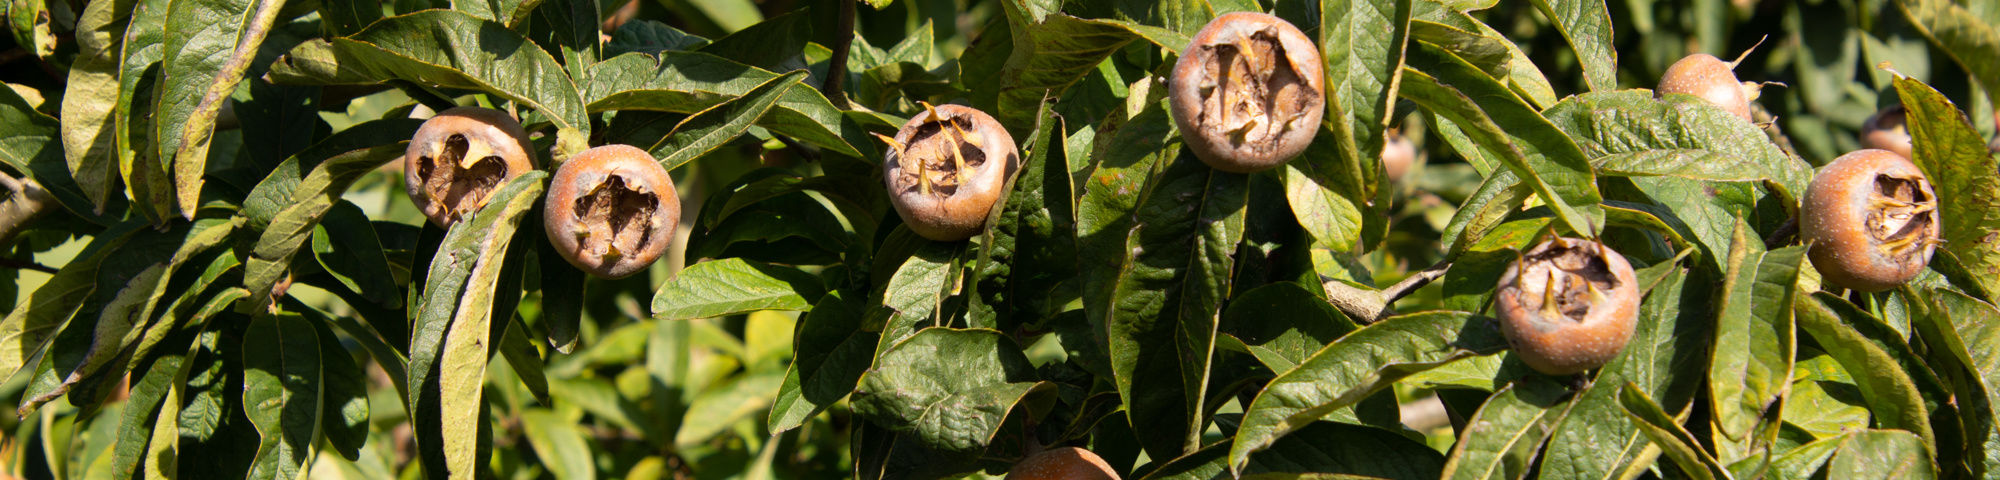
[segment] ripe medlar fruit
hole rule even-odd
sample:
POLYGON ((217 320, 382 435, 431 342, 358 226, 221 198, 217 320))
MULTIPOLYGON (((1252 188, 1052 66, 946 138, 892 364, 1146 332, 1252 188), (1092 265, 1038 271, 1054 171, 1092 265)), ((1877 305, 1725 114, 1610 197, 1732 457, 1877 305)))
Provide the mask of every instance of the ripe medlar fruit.
POLYGON ((1291 23, 1269 14, 1240 12, 1219 16, 1199 31, 1175 65, 1169 90, 1171 113, 1187 144, 1198 158, 1215 169, 1244 174, 1274 168, 1295 156, 1308 146, 1317 132, 1325 109, 1324 84, 1320 55, 1313 42, 1291 23))
POLYGON ((1381 154, 1381 159, 1384 165, 1385 174, 1391 183, 1399 182, 1407 173, 1414 164, 1416 159, 1416 152, 1413 144, 1398 132, 1391 130, 1385 133, 1385 142, 1381 154))
POLYGON ((1747 122, 1752 121, 1749 103, 1758 97, 1761 84, 1754 82, 1739 82, 1733 71, 1734 63, 1722 61, 1709 54, 1692 54, 1674 63, 1663 76, 1655 93, 1656 98, 1672 93, 1683 93, 1695 95, 1719 106, 1747 122))
POLYGON ((504 112, 480 107, 455 107, 439 113, 425 122, 412 138, 403 160, 407 194, 433 224, 448 228, 461 218, 471 215, 483 206, 491 193, 513 177, 537 168, 528 136, 519 123, 504 112))
POLYGON ((1919 274, 1931 258, 1939 237, 1939 223, 1936 216, 1936 197, 1925 175, 1906 157, 1884 150, 1869 149, 1847 153, 1820 169, 1806 191, 1799 224, 1801 237, 1810 243, 1809 258, 1827 282, 1864 293, 1893 289, 1919 274))
POLYGON ((915 233, 935 241, 954 241, 967 239, 983 231, 988 214, 1002 196, 1007 181, 1019 163, 1017 148, 1011 135, 992 117, 976 109, 958 105, 932 106, 925 104, 927 111, 914 117, 902 127, 893 138, 877 135, 891 146, 883 164, 885 183, 896 211, 915 233))
POLYGON ((617 279, 642 271, 659 258, 673 238, 682 211, 676 189, 667 173, 650 154, 640 148, 624 145, 606 145, 587 150, 561 165, 553 177, 544 207, 544 226, 549 240, 563 257, 578 268, 601 278, 617 279))
POLYGON ((1090 451, 1077 447, 1063 447, 1042 452, 1028 457, 1013 466, 1005 478, 1007 480, 1119 480, 1119 476, 1102 458, 1090 451))
POLYGON ((1900 104, 1883 109, 1870 117, 1863 124, 1863 130, 1859 139, 1863 148, 1887 150, 1908 158, 1912 157, 1913 147, 1912 138, 1906 123, 1906 110, 1900 104))
POLYGON ((1640 296, 1632 267, 1621 255, 1597 242, 1559 237, 1536 246, 1525 253, 1502 274, 1495 302, 1503 332, 1518 357, 1532 368, 1547 375, 1575 374, 1603 366, 1621 351, 1633 335, 1640 296))

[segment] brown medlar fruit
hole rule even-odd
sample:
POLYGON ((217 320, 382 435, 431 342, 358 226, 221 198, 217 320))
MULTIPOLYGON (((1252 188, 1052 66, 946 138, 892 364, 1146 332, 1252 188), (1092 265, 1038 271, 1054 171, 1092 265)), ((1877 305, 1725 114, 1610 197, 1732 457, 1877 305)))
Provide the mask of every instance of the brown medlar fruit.
POLYGON ((1655 94, 1656 99, 1670 93, 1683 93, 1695 95, 1719 106, 1747 122, 1752 121, 1749 103, 1758 97, 1761 84, 1754 82, 1739 82, 1733 71, 1734 63, 1722 61, 1709 54, 1692 54, 1674 63, 1662 77, 1655 94))
POLYGON ((528 136, 519 123, 504 112, 480 107, 455 107, 439 113, 425 122, 412 138, 403 160, 406 190, 410 198, 432 223, 447 228, 482 207, 491 193, 512 178, 536 168, 528 136))
POLYGON ((1199 31, 1175 65, 1169 89, 1170 110, 1187 144, 1198 158, 1215 169, 1246 174, 1277 167, 1306 149, 1317 132, 1326 107, 1320 54, 1313 42, 1291 23, 1271 15, 1249 11, 1220 15, 1199 31))
POLYGON ((606 145, 586 150, 561 165, 553 177, 544 207, 544 225, 548 238, 563 258, 578 268, 601 278, 612 279, 625 277, 644 270, 658 259, 672 240, 681 214, 681 208, 676 189, 664 168, 647 151, 627 145, 606 145))
POLYGON ((1384 165, 1385 174, 1391 183, 1399 182, 1416 162, 1416 152, 1413 143, 1398 132, 1391 130, 1385 133, 1385 142, 1381 154, 1381 159, 1384 165))
POLYGON ((1119 476, 1102 458, 1090 451, 1077 447, 1063 447, 1042 452, 1028 457, 1013 466, 1005 477, 1006 480, 1119 480, 1119 476))
POLYGON ((1906 125, 1906 111, 1903 106, 1897 105, 1880 110, 1865 121, 1862 126, 1863 130, 1859 139, 1863 148, 1887 150, 1908 158, 1912 158, 1913 148, 1912 137, 1906 125))
POLYGON ((1932 256, 1940 234, 1936 211, 1936 197, 1925 175, 1906 157, 1884 150, 1868 149, 1845 154, 1820 169, 1806 191, 1799 225, 1801 238, 1809 242, 1809 259, 1827 282, 1864 293, 1893 289, 1921 273, 1932 256))
POLYGON ((1011 135, 992 117, 976 109, 958 105, 931 106, 925 103, 926 110, 906 123, 893 138, 877 135, 891 146, 883 164, 885 183, 895 210, 915 233, 935 241, 954 241, 967 239, 983 231, 988 214, 1002 196, 1007 181, 1019 163, 1017 148, 1011 135))
POLYGON ((1537 371, 1550 375, 1578 374, 1605 365, 1621 351, 1634 333, 1640 296, 1632 268, 1620 254, 1596 242, 1558 237, 1529 249, 1502 274, 1495 303, 1503 333, 1520 359, 1537 371))

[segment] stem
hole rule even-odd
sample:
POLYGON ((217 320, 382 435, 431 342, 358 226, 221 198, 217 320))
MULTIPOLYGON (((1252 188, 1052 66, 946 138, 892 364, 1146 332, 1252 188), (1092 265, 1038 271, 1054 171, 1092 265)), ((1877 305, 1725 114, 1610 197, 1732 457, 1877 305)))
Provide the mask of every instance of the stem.
POLYGON ((840 109, 849 109, 850 105, 842 86, 847 73, 846 66, 854 34, 855 0, 836 0, 840 7, 838 22, 839 30, 827 71, 827 77, 821 87, 821 91, 833 105, 840 109))
POLYGON ((29 221, 45 212, 55 204, 53 196, 44 188, 31 178, 16 179, 4 174, 0 174, 0 185, 11 191, 12 195, 4 204, 0 204, 0 245, 11 243, 16 235, 24 230, 29 221))
POLYGON ((1417 272, 1384 290, 1377 291, 1354 287, 1338 282, 1329 282, 1324 284, 1330 303, 1351 318, 1364 325, 1375 323, 1396 313, 1390 306, 1395 302, 1411 294, 1418 289, 1443 276, 1452 264, 1448 261, 1442 261, 1426 269, 1417 272))
POLYGON ((1797 235, 1799 226, 1798 223, 1798 217, 1794 216, 1787 219, 1769 238, 1765 239, 1766 249, 1775 249, 1790 244, 1797 235))

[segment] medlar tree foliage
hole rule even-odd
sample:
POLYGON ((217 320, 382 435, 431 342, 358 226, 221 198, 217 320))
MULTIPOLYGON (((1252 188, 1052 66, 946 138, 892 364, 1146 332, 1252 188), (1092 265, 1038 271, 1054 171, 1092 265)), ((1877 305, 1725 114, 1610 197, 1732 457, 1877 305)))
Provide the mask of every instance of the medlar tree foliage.
POLYGON ((27 478, 934 478, 1033 470, 1162 479, 1374 477, 1389 478, 1970 478, 2000 475, 2000 165, 1987 147, 2000 80, 2000 5, 1991 0, 1778 1, 1432 0, 872 0, 866 1, 18 0, 4 4, 8 37, 0 40, 0 243, 8 313, 0 323, 0 391, 19 416, 0 416, 0 473, 27 478), (1175 66, 1189 50, 1215 55, 1204 88, 1221 88, 1203 134, 1284 134, 1304 147, 1247 174, 1205 164, 1167 98, 1186 87, 1175 66), (990 190, 964 235, 922 235, 894 204, 884 164, 905 157, 935 194, 990 190), (1514 351, 1495 292, 1541 320, 1520 325, 1557 341, 1569 319, 1637 315, 1590 334, 1624 343, 1539 372, 1514 351), (1817 169, 1861 147, 1872 113, 1900 107, 1909 162, 1842 174, 1840 194, 1806 202, 1817 169), (1693 94, 1652 92, 1671 65, 1692 54, 1735 59, 1732 81, 1765 85, 1742 117, 1693 94), (1844 242, 1898 250, 1896 277, 1849 291, 1820 275, 1853 255, 1808 253, 1837 232, 1883 234, 1844 242), (1238 11, 1275 15, 1313 48, 1284 47, 1274 22, 1227 43, 1189 49, 1210 20, 1238 11), (421 135, 426 118, 458 107, 479 107, 455 133, 421 135), (593 147, 625 151, 619 162, 578 158, 593 147), (1394 175, 1381 161, 1391 135, 1400 143, 1394 175), (450 207, 420 209, 406 190, 450 207))

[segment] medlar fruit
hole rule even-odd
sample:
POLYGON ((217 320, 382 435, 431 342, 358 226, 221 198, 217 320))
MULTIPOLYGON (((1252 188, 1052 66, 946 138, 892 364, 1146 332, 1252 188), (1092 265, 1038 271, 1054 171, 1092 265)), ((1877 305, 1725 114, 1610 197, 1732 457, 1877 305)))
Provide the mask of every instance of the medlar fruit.
POLYGON ((1912 138, 1906 123, 1906 110, 1900 104, 1883 109, 1867 119, 1863 124, 1863 130, 1859 139, 1863 148, 1887 150, 1908 158, 1912 157, 1913 147, 1912 138))
POLYGON ((967 239, 983 231, 988 214, 1001 197, 1007 180, 1019 163, 1017 149, 1010 134, 992 117, 976 109, 957 105, 931 106, 925 103, 926 111, 903 125, 894 138, 877 135, 892 147, 884 157, 884 179, 895 210, 915 233, 935 241, 954 241, 967 239))
POLYGON ((606 145, 587 150, 561 165, 553 177, 544 206, 544 225, 548 238, 563 258, 578 268, 601 278, 611 279, 622 278, 644 270, 659 258, 673 238, 682 211, 676 189, 667 173, 650 154, 640 148, 624 145, 606 145))
POLYGON ((1407 173, 1414 164, 1416 159, 1416 153, 1414 145, 1406 138, 1396 131, 1392 130, 1385 133, 1385 142, 1381 154, 1381 159, 1384 165, 1385 174, 1391 183, 1399 182, 1407 173))
POLYGON ((1747 122, 1752 121, 1749 103, 1758 97, 1761 84, 1754 82, 1739 82, 1733 71, 1734 63, 1722 61, 1709 54, 1692 54, 1674 63, 1663 76, 1655 93, 1656 99, 1670 93, 1685 93, 1700 97, 1722 108, 1747 122))
POLYGON ((1090 451, 1077 447, 1063 447, 1042 452, 1028 457, 1013 466, 1005 478, 1007 480, 1119 480, 1119 476, 1102 458, 1090 451))
POLYGON ((1502 331, 1521 360, 1535 370, 1550 375, 1571 375, 1604 366, 1621 351, 1633 335, 1640 297, 1632 267, 1620 254, 1596 242, 1559 237, 1536 246, 1525 253, 1504 272, 1499 282, 1496 304, 1502 331))
POLYGON ((1895 288, 1921 273, 1932 256, 1940 234, 1936 211, 1936 197, 1925 175, 1906 157, 1884 150, 1869 149, 1848 153, 1821 168, 1807 188, 1799 224, 1801 237, 1810 243, 1808 254, 1815 268, 1832 284, 1859 291, 1874 292, 1895 288))
POLYGON ((1199 31, 1175 65, 1169 89, 1170 110, 1187 144, 1198 158, 1215 169, 1244 174, 1273 168, 1296 156, 1312 142, 1325 111, 1324 82, 1320 54, 1313 42, 1291 23, 1269 14, 1240 12, 1219 16, 1199 31))
POLYGON ((484 205, 489 195, 513 177, 536 168, 528 136, 519 123, 504 112, 480 107, 455 107, 439 113, 423 123, 411 140, 403 160, 407 194, 433 224, 448 228, 461 218, 471 215, 484 205))

